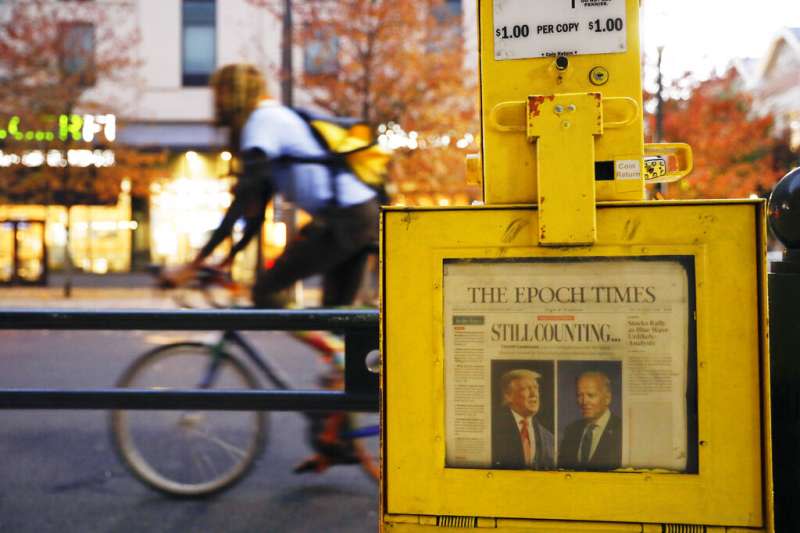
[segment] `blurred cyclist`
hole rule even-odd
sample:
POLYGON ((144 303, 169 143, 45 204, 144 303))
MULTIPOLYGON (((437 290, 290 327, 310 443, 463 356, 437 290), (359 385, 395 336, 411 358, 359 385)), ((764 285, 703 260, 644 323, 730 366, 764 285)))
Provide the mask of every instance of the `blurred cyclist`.
POLYGON ((231 147, 239 153, 241 174, 233 190, 234 198, 220 225, 190 264, 166 277, 177 282, 185 281, 230 233, 239 217, 245 220, 244 233, 220 266, 229 266, 235 255, 259 232, 267 203, 276 191, 314 217, 289 243, 270 269, 259 271, 252 292, 253 303, 258 307, 280 307, 285 304, 284 291, 299 280, 317 274, 323 274, 323 306, 351 305, 354 301, 367 259, 366 246, 377 241, 379 204, 375 192, 364 184, 345 167, 287 161, 283 158, 323 158, 328 154, 315 138, 306 122, 294 111, 269 97, 263 76, 254 66, 242 64, 224 66, 212 76, 211 85, 214 93, 216 124, 229 127, 231 147))
MULTIPOLYGON (((276 192, 310 214, 312 218, 286 246, 271 268, 259 271, 251 293, 255 307, 283 307, 286 291, 298 280, 317 274, 323 274, 323 306, 339 306, 353 304, 367 259, 366 247, 377 241, 379 204, 375 192, 364 184, 345 167, 306 162, 287 161, 286 158, 323 158, 328 154, 315 138, 306 122, 294 111, 269 97, 263 76, 253 65, 233 64, 220 68, 212 77, 216 124, 229 128, 231 149, 238 154, 241 172, 233 191, 234 197, 221 223, 191 263, 164 276, 167 282, 180 284, 190 279, 216 247, 231 234, 234 225, 239 218, 245 219, 244 233, 220 266, 227 267, 235 255, 260 231, 267 203, 276 192)), ((357 462, 349 441, 337 439, 338 432, 345 431, 342 414, 315 417, 311 430, 312 444, 319 453, 298 467, 297 471, 321 471, 331 464, 357 462)))

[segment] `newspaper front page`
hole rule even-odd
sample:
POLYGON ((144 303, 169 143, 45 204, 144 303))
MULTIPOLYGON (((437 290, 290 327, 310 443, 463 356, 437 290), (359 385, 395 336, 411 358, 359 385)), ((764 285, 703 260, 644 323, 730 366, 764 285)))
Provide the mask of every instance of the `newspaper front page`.
POLYGON ((656 468, 687 472, 689 417, 687 401, 687 366, 689 361, 693 274, 684 257, 659 258, 592 258, 581 260, 446 260, 444 266, 444 307, 446 467, 462 468, 603 470, 656 468))

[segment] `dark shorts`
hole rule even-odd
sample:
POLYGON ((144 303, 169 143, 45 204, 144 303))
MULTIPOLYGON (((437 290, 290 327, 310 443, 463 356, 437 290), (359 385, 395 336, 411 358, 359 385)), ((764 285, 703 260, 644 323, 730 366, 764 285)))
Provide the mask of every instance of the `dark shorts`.
POLYGON ((323 306, 349 305, 355 299, 363 273, 370 247, 378 242, 378 222, 379 206, 376 199, 349 207, 330 207, 317 214, 287 245, 284 251, 276 260, 272 268, 259 272, 252 294, 255 307, 281 307, 286 299, 281 293, 292 286, 296 281, 318 274, 323 274, 323 306))

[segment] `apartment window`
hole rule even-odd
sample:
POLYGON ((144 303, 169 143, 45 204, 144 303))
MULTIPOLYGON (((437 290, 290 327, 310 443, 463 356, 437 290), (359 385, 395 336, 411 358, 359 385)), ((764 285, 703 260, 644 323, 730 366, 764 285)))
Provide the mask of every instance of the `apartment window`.
POLYGON ((433 12, 434 15, 440 23, 455 21, 461 22, 460 21, 463 14, 462 0, 445 0, 442 4, 436 7, 433 12))
POLYGON ((314 32, 313 37, 305 43, 303 59, 304 72, 309 75, 332 75, 337 73, 339 68, 339 40, 337 36, 326 30, 318 30, 314 32))
POLYGON ((60 25, 61 40, 60 63, 61 72, 67 77, 77 76, 80 83, 86 86, 94 85, 95 81, 95 28, 93 24, 88 22, 65 22, 60 25))
POLYGON ((439 53, 450 47, 462 42, 463 32, 463 17, 462 0, 446 0, 435 5, 432 10, 431 14, 438 25, 435 31, 439 33, 438 38, 431 40, 425 47, 427 52, 432 53, 439 53))
POLYGON ((214 0, 183 0, 182 9, 182 77, 184 86, 204 86, 208 84, 210 76, 216 67, 216 6, 214 0))
POLYGON ((445 3, 452 16, 461 17, 463 12, 462 0, 446 0, 445 3))

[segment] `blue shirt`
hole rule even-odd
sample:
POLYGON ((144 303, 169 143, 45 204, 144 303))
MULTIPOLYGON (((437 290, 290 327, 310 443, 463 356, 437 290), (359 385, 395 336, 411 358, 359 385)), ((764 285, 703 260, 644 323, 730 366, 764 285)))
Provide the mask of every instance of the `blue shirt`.
POLYGON ((336 174, 338 193, 338 205, 346 207, 362 203, 376 196, 375 192, 352 174, 344 170, 337 170, 321 164, 305 163, 292 163, 279 161, 281 156, 309 157, 322 157, 327 154, 311 133, 309 125, 292 110, 272 100, 267 100, 253 111, 244 126, 241 139, 241 151, 253 148, 261 149, 272 162, 273 175, 276 189, 289 201, 311 214, 316 214, 323 208, 329 206, 333 197, 331 171, 336 174))

